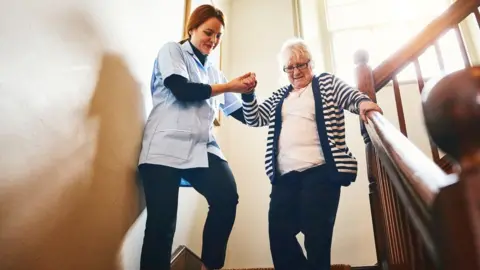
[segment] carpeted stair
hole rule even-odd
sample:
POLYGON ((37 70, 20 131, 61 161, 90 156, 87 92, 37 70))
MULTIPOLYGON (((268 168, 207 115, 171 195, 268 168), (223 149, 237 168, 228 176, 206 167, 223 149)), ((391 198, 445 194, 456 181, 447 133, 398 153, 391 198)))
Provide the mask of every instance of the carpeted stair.
MULTIPOLYGON (((184 245, 178 247, 175 251, 172 256, 171 265, 171 270, 198 270, 202 267, 201 259, 193 252, 184 245)), ((351 266, 342 264, 331 265, 331 270, 352 270, 351 266)), ((225 270, 274 270, 274 268, 244 268, 242 269, 222 269, 225 270)), ((362 269, 364 270, 371 269, 378 269, 376 268, 357 268, 353 268, 358 270, 362 269)), ((295 268, 291 270, 296 270, 295 268)))
MULTIPOLYGON (((331 270, 351 270, 351 267, 348 265, 332 265, 331 270)), ((243 269, 224 269, 227 270, 274 270, 274 268, 245 268, 243 269)))

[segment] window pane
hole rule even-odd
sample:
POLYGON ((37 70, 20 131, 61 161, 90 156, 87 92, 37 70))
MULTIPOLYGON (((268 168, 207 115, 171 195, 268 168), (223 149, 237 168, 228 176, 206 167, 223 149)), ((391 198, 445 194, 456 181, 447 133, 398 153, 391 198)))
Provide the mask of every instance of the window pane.
POLYGON ((372 13, 371 11, 374 7, 371 1, 366 1, 364 2, 351 4, 351 5, 340 6, 336 6, 327 8, 327 24, 329 31, 336 31, 344 29, 359 28, 366 27, 373 24, 380 23, 383 17, 382 12, 378 12, 372 13))
POLYGON ((326 0, 326 6, 329 7, 339 6, 344 5, 353 4, 364 3, 370 0, 326 0))
POLYGON ((442 56, 444 61, 446 72, 452 72, 461 69, 465 67, 460 47, 460 44, 454 31, 455 30, 450 30, 439 40, 440 50, 441 48, 442 56))
POLYGON ((355 1, 341 5, 327 5, 327 21, 329 30, 334 31, 349 28, 369 27, 375 25, 382 24, 407 22, 422 19, 428 22, 432 20, 442 12, 449 6, 447 0, 404 0, 400 1, 396 0, 363 0, 361 1, 355 1))
MULTIPOLYGON (((422 28, 426 23, 422 20, 418 20, 410 23, 389 25, 377 28, 374 30, 375 36, 375 40, 382 40, 382 42, 376 42, 375 53, 372 53, 372 67, 378 66, 381 62, 385 60, 407 44, 422 28)), ((438 69, 436 61, 435 54, 432 55, 431 51, 427 51, 420 60, 423 76, 432 76, 438 69), (422 59, 426 61, 428 64, 422 66, 422 59)), ((397 73, 397 79, 400 81, 415 81, 417 76, 414 65, 411 63, 397 73)))
POLYGON ((430 21, 436 17, 446 9, 450 4, 449 0, 404 0, 400 1, 396 0, 375 0, 386 3, 383 7, 387 8, 386 12, 390 13, 389 15, 396 19, 400 19, 401 21, 412 20, 417 20, 422 18, 426 18, 430 21))
POLYGON ((335 73, 347 82, 351 84, 355 84, 354 71, 355 66, 354 63, 354 53, 361 48, 371 52, 373 48, 372 37, 373 32, 368 29, 361 29, 359 30, 348 30, 332 34, 332 49, 334 56, 335 73))
POLYGON ((395 52, 407 43, 413 35, 415 28, 408 24, 390 24, 376 27, 373 31, 374 33, 373 39, 374 41, 374 50, 370 52, 372 61, 371 60, 372 67, 377 65, 395 52))
POLYGON ((400 82, 406 82, 404 81, 412 82, 416 81, 416 72, 415 67, 413 63, 409 63, 409 64, 397 73, 397 80, 400 82))
POLYGON ((312 53, 312 57, 314 64, 314 69, 317 73, 325 70, 325 60, 323 54, 323 46, 329 46, 329 40, 324 41, 321 36, 319 26, 325 21, 318 16, 319 8, 318 4, 320 4, 318 0, 300 0, 300 8, 301 14, 300 18, 302 27, 302 37, 311 49, 312 53))
POLYGON ((309 39, 304 41, 307 43, 311 50, 313 63, 313 69, 316 73, 323 72, 326 70, 325 65, 325 61, 323 53, 322 46, 325 46, 317 39, 309 39))
POLYGON ((435 46, 431 46, 419 57, 419 61, 422 75, 425 78, 430 78, 435 76, 439 74, 440 72, 440 68, 436 55, 435 46))
MULTIPOLYGON (((429 23, 451 5, 450 0, 323 0, 325 4, 327 14, 326 18, 322 18, 317 15, 317 19, 306 19, 302 20, 304 26, 320 24, 325 20, 331 38, 330 42, 321 42, 316 25, 314 31, 308 32, 309 43, 314 43, 313 39, 318 39, 321 44, 331 44, 333 64, 337 75, 343 78, 350 83, 354 83, 354 71, 353 54, 360 49, 366 49, 370 55, 369 65, 374 68, 405 45, 429 23)), ((454 42, 454 34, 450 33, 453 38, 443 38, 441 44, 446 69, 451 70, 463 67, 462 60, 457 42, 454 42)), ((419 59, 424 77, 429 77, 438 74, 439 68, 434 49, 429 49, 419 59)), ((414 64, 409 64, 398 75, 398 80, 416 80, 416 74, 414 64)), ((314 16, 312 11, 303 9, 302 13, 308 14, 308 18, 314 16)), ((309 3, 315 0, 302 0, 309 3)))
MULTIPOLYGON (((383 61, 389 57, 408 42, 417 31, 419 22, 410 24, 400 24, 379 26, 371 29, 364 29, 340 31, 332 35, 335 72, 350 83, 354 82, 354 69, 353 56, 356 51, 360 49, 364 49, 368 51, 370 56, 369 65, 373 68, 377 67, 383 61)), ((421 57, 421 65, 425 60, 428 64, 422 65, 422 71, 424 76, 431 76, 438 73, 438 67, 435 52, 427 51, 425 55, 421 57)), ((412 80, 416 80, 416 73, 413 65, 409 65, 399 72, 398 77, 399 81, 412 80)))
POLYGON ((318 11, 319 11, 318 6, 318 0, 300 0, 300 10, 301 14, 300 19, 302 27, 302 33, 304 39, 320 39, 320 34, 319 25, 325 21, 319 18, 318 11))

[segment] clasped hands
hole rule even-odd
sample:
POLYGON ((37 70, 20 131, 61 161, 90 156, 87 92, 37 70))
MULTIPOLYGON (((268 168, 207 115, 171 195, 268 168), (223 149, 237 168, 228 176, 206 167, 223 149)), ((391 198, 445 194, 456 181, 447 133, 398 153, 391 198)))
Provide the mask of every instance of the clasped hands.
POLYGON ((257 84, 256 76, 254 72, 249 72, 245 74, 234 79, 229 82, 231 91, 236 93, 240 93, 243 94, 252 92, 255 88, 257 84))

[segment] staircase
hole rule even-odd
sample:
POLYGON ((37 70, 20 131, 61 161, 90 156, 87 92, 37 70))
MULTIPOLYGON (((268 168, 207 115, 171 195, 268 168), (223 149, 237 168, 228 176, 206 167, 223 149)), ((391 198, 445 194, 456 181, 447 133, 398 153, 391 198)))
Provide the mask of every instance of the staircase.
MULTIPOLYGON (((179 246, 175 251, 172 256, 171 263, 171 270, 200 270, 202 265, 201 259, 195 253, 185 246, 179 246)), ((351 267, 348 265, 332 265, 331 270, 369 270, 378 269, 375 267, 351 267)), ((225 269, 228 270, 274 270, 274 268, 249 268, 247 269, 225 269)))
POLYGON ((370 113, 368 126, 361 123, 361 129, 365 144, 368 176, 370 184, 370 200, 378 265, 380 269, 408 270, 412 269, 479 270, 480 264, 480 67, 472 67, 460 29, 459 24, 472 14, 480 27, 479 0, 457 0, 446 11, 433 21, 408 43, 373 70, 368 65, 368 51, 358 51, 355 56, 357 87, 375 101, 377 92, 383 91, 388 83, 393 84, 400 132, 379 113, 370 113), (409 64, 413 64, 416 72, 418 88, 423 97, 423 115, 429 136, 433 161, 421 151, 408 139, 397 74, 409 64), (447 30, 453 30, 457 36, 465 69, 445 76, 439 81, 425 82, 418 58, 429 48, 435 49, 440 70, 444 71, 442 55, 437 42, 447 30), (437 146, 447 153, 441 158, 437 146))
MULTIPOLYGON (((473 15, 480 29, 480 0, 458 0, 405 45, 374 69, 368 65, 368 51, 358 51, 355 56, 357 87, 375 101, 377 93, 384 90, 387 84, 392 83, 394 93, 400 131, 380 114, 374 111, 368 115, 369 124, 359 123, 364 140, 367 159, 367 169, 370 186, 369 194, 377 258, 377 265, 365 267, 351 267, 347 265, 333 265, 331 269, 386 270, 480 270, 480 66, 472 67, 459 26, 469 15, 473 15), (400 91, 401 84, 396 77, 410 63, 415 67, 418 89, 423 97, 423 115, 430 140, 432 158, 428 157, 408 139, 400 91), (438 40, 450 29, 457 34, 465 69, 428 82, 422 73, 419 57, 429 48, 435 49, 440 70, 445 70, 438 40), (440 156, 439 148, 447 154, 440 156)), ((196 270, 201 268, 201 259, 186 247, 180 246, 172 257, 172 270, 196 270)), ((274 268, 256 268, 251 270, 269 270, 274 268)))

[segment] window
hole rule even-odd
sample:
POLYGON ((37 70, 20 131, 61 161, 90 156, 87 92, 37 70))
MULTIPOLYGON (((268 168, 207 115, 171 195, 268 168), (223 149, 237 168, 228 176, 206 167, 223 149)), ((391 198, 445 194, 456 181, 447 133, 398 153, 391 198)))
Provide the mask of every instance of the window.
MULTIPOLYGON (((340 77, 352 84, 355 82, 353 56, 358 49, 365 49, 369 52, 370 58, 369 64, 374 68, 406 43, 449 6, 449 0, 311 0, 300 0, 300 12, 302 28, 302 34, 306 41, 313 47, 320 48, 319 43, 323 46, 321 55, 314 55, 315 62, 322 62, 325 70, 334 72, 340 77), (316 11, 313 16, 312 10, 316 11)), ((446 70, 455 70, 463 67, 463 62, 455 32, 451 31, 442 37, 439 43, 444 61, 446 70)), ((428 77, 435 75, 440 70, 434 48, 430 48, 419 59, 423 76, 428 77)), ((416 80, 416 74, 413 65, 409 65, 398 76, 399 81, 416 80)))

